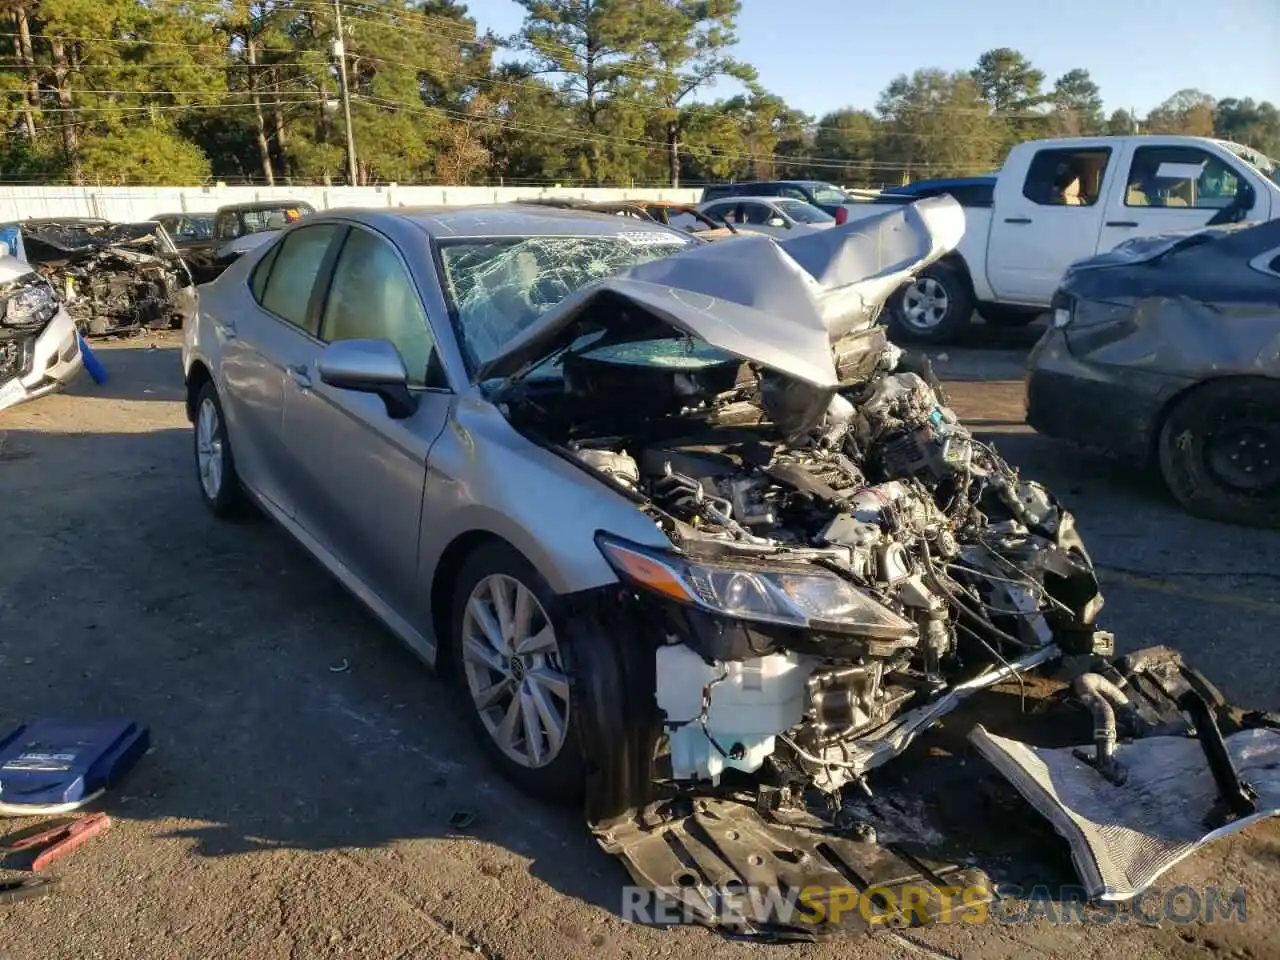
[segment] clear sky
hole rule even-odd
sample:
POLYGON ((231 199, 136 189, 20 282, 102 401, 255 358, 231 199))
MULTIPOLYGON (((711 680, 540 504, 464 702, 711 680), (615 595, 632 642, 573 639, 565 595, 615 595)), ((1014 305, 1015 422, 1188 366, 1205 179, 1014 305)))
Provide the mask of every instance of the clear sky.
MULTIPOLYGON (((743 0, 736 55, 758 68, 763 85, 794 107, 814 115, 845 106, 872 108, 880 92, 896 75, 924 67, 967 70, 986 49, 1005 46, 1020 50, 1051 81, 1076 66, 1087 69, 1101 89, 1107 111, 1129 107, 1143 114, 1181 88, 1196 87, 1218 98, 1250 96, 1280 104, 1280 0, 915 0, 896 4, 858 0, 743 0)), ((481 27, 509 35, 519 29, 524 11, 512 0, 464 0, 481 27)), ((712 89, 710 97, 734 92, 712 89)))

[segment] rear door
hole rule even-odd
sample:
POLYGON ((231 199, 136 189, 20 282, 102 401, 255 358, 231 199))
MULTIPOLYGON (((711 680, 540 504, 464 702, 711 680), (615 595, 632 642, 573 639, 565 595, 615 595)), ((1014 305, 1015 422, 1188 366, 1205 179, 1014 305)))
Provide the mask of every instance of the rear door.
POLYGON ((326 223, 302 227, 285 235, 250 273, 247 295, 239 290, 219 291, 220 313, 215 319, 215 331, 222 339, 220 369, 225 410, 238 469, 244 481, 287 517, 293 517, 292 470, 284 441, 285 383, 291 368, 301 363, 309 344, 315 345, 315 301, 321 268, 342 228, 338 224, 326 223), (244 314, 237 315, 234 306, 245 304, 244 314))
POLYGON ((414 623, 420 595, 416 578, 420 515, 429 449, 443 429, 454 397, 444 379, 427 313, 407 263, 391 240, 363 226, 352 225, 332 267, 332 277, 320 313, 319 333, 286 383, 285 419, 286 442, 295 471, 296 519, 303 529, 400 617, 414 623), (406 419, 393 419, 377 395, 334 388, 323 382, 315 366, 326 343, 354 339, 382 339, 394 344, 403 358, 418 408, 406 419))
POLYGON ((1242 165, 1200 147, 1188 145, 1144 145, 1138 142, 1130 151, 1125 163, 1126 173, 1122 189, 1113 192, 1099 239, 1099 251, 1107 251, 1131 237, 1194 229, 1204 226, 1216 215, 1234 204, 1241 193, 1251 189, 1242 165))
POLYGON ((998 181, 987 253, 987 275, 999 301, 1047 306, 1069 264, 1096 253, 1105 197, 1120 173, 1118 152, 1102 140, 1070 147, 1046 147, 1035 152, 1021 182, 998 181))

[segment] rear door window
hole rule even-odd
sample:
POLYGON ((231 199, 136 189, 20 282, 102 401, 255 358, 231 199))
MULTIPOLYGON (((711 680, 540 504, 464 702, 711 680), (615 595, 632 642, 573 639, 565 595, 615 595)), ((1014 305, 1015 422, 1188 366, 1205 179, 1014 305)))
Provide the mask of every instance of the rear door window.
POLYGON ((337 224, 318 224, 293 230, 283 239, 270 270, 261 299, 263 308, 312 335, 317 336, 317 321, 310 309, 314 287, 329 247, 340 228, 337 224))
POLYGON ((1092 206, 1097 203, 1111 152, 1109 148, 1084 148, 1080 149, 1046 149, 1038 151, 1031 162, 1023 188, 1023 196, 1040 206, 1092 206))

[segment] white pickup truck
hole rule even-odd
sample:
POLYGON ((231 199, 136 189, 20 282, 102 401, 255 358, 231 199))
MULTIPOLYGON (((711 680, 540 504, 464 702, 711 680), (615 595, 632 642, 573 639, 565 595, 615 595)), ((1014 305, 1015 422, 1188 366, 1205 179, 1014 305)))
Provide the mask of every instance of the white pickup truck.
MULTIPOLYGON (((997 176, 991 205, 965 205, 966 231, 956 251, 926 269, 889 303, 889 324, 898 337, 926 343, 952 342, 978 311, 989 324, 1012 326, 1027 323, 1046 310, 1067 267, 1075 261, 1107 250, 1132 237, 1201 227, 1211 222, 1280 219, 1280 166, 1244 146, 1220 140, 1182 136, 1143 135, 1030 141, 1014 147, 997 176)), ((850 205, 850 221, 882 212, 884 200, 850 205)))

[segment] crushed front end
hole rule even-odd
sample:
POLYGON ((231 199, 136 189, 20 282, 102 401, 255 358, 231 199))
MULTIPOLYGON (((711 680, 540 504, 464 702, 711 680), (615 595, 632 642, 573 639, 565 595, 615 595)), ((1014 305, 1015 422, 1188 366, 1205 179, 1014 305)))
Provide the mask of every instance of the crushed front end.
POLYGON ((86 336, 124 334, 143 329, 168 329, 180 327, 195 308, 195 289, 190 271, 160 224, 47 225, 24 229, 23 242, 29 261, 57 289, 75 323, 86 336))
MULTIPOLYGON (((1260 809, 1222 735, 1221 707, 1172 655, 1149 656, 1137 666, 1113 663, 1113 637, 1096 626, 1102 600, 1092 563, 1070 514, 1045 487, 1025 479, 960 423, 926 361, 907 360, 873 322, 886 295, 948 247, 952 208, 927 202, 799 244, 754 238, 706 246, 634 268, 534 331, 493 369, 527 370, 554 355, 560 376, 540 381, 514 374, 493 394, 517 429, 625 495, 665 533, 671 548, 653 549, 600 532, 596 545, 618 574, 620 590, 579 610, 575 629, 594 631, 593 642, 578 643, 578 728, 592 770, 587 817, 603 847, 623 860, 636 883, 677 906, 689 920, 765 937, 809 939, 937 920, 954 906, 947 891, 962 890, 970 908, 995 897, 994 886, 979 867, 879 839, 845 799, 875 792, 870 775, 974 695, 1041 670, 1084 676, 1058 698, 1057 732, 1073 738, 1069 790, 1056 792, 1029 771, 1044 762, 1019 741, 977 734, 977 749, 1065 834, 1068 823, 1105 819, 1106 804, 1080 807, 1079 794, 1115 789, 1133 738, 1169 738, 1204 743, 1202 774, 1223 798, 1222 825, 1244 823, 1260 809), (789 304, 766 322, 753 315, 769 304, 789 304)), ((1122 853, 1096 847, 1105 830, 1078 828, 1077 860, 1107 861, 1096 896, 1121 896, 1152 881, 1133 860, 1149 848, 1135 841, 1122 853)), ((1260 729, 1250 757, 1280 736, 1260 729)))
POLYGON ((80 348, 73 321, 63 308, 50 284, 15 257, 0 258, 0 410, 57 391, 74 380, 82 368, 80 348))

